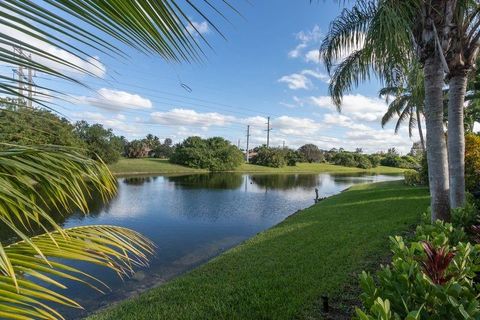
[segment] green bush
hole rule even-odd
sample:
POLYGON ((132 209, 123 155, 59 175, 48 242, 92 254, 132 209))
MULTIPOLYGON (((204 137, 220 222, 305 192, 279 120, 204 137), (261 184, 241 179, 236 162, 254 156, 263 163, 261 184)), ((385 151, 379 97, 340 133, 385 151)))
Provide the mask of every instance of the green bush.
POLYGON ((465 137, 465 181, 467 190, 472 191, 478 191, 480 184, 480 136, 475 134, 467 134, 465 137))
POLYGON ((478 212, 470 199, 465 207, 452 211, 452 223, 448 223, 438 220, 434 223, 430 223, 430 216, 425 214, 410 243, 399 237, 391 237, 393 257, 392 262, 387 266, 382 266, 375 276, 363 272, 360 277, 360 285, 363 291, 361 297, 364 309, 356 309, 356 319, 367 320, 382 319, 386 320, 395 319, 426 319, 480 319, 479 289, 474 280, 480 268, 480 245, 472 245, 469 241, 469 236, 464 230, 471 230, 471 226, 477 221, 478 212))
POLYGON ((236 147, 226 140, 220 137, 214 137, 206 139, 203 139, 199 137, 189 137, 175 147, 175 150, 169 160, 173 163, 180 164, 195 168, 208 169, 211 171, 221 171, 232 170, 242 164, 244 160, 242 152, 236 147))
POLYGON ((419 171, 413 170, 409 170, 404 172, 404 178, 405 184, 412 186, 415 186, 422 185, 426 184, 422 175, 419 171))
POLYGON ((391 238, 393 255, 390 266, 384 266, 377 273, 375 278, 364 271, 360 277, 360 284, 363 291, 361 298, 365 310, 356 309, 357 319, 366 320, 381 319, 385 320, 398 319, 426 319, 478 319, 480 315, 480 306, 477 298, 478 294, 473 282, 476 266, 475 260, 479 253, 477 248, 468 243, 458 243, 456 247, 445 246, 437 247, 426 242, 419 242, 405 243, 402 237, 391 238))
POLYGON ((409 169, 417 169, 421 167, 415 158, 410 156, 401 156, 394 154, 387 154, 386 156, 381 159, 380 164, 384 166, 395 167, 409 169))
POLYGON ((279 148, 267 148, 266 146, 262 146, 257 149, 257 154, 251 159, 251 163, 259 165, 278 168, 283 167, 287 165, 291 166, 295 166, 299 158, 299 154, 294 151, 289 149, 279 148))
POLYGON ((355 153, 344 151, 335 154, 332 158, 332 162, 337 165, 340 165, 350 167, 356 167, 364 169, 369 169, 375 166, 372 164, 370 156, 359 153, 355 153))
POLYGON ((369 169, 373 167, 373 166, 368 156, 361 154, 356 153, 355 155, 354 153, 354 158, 356 162, 356 167, 364 169, 369 169))
POLYGON ((370 161, 372 165, 372 167, 376 167, 380 165, 382 157, 380 155, 376 154, 373 154, 368 156, 370 161))
POLYGON ((332 161, 334 164, 349 167, 355 167, 357 166, 357 162, 355 160, 354 154, 349 152, 338 152, 333 156, 332 161))

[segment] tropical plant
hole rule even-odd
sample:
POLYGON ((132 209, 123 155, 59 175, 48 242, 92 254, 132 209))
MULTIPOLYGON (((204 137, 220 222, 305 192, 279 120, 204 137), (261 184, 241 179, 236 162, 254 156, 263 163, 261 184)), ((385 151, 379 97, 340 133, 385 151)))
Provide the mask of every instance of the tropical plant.
POLYGON ((480 316, 480 306, 478 300, 475 298, 478 294, 473 283, 474 271, 476 269, 475 258, 478 253, 477 249, 468 243, 457 243, 455 254, 450 246, 437 247, 428 242, 413 242, 409 245, 400 237, 391 238, 394 256, 389 266, 384 266, 377 273, 375 282, 374 277, 364 272, 360 277, 360 283, 363 290, 361 297, 365 310, 356 309, 357 319, 365 320, 382 319, 386 320, 395 319, 474 319, 480 316))
POLYGON ((449 14, 451 20, 447 26, 448 32, 448 47, 444 57, 446 66, 444 68, 447 73, 447 78, 449 87, 448 94, 448 134, 447 138, 448 148, 448 160, 450 176, 449 183, 451 208, 462 207, 465 201, 465 161, 464 157, 465 153, 464 116, 464 105, 468 79, 474 69, 480 47, 480 6, 478 1, 473 1, 467 0, 450 3, 448 3, 445 14, 449 14))
POLYGON ((150 149, 144 139, 142 140, 133 140, 129 142, 125 145, 125 148, 124 153, 127 158, 141 158, 146 157, 149 155, 150 149))
POLYGON ((388 109, 382 118, 381 123, 383 127, 396 116, 398 117, 395 127, 395 133, 398 133, 401 125, 406 121, 408 122, 409 136, 412 137, 413 129, 417 127, 423 152, 425 152, 425 145, 422 127, 422 117, 424 113, 424 85, 423 73, 419 68, 418 64, 414 64, 406 76, 399 77, 395 82, 400 82, 396 85, 382 88, 379 92, 379 96, 385 99, 389 104, 388 109), (394 97, 392 101, 389 100, 392 95, 394 97))
POLYGON ((458 13, 458 9, 474 1, 421 1, 415 0, 391 1, 358 0, 352 8, 346 9, 331 23, 329 31, 320 48, 321 55, 329 72, 333 72, 329 88, 334 103, 340 108, 343 94, 359 84, 359 82, 368 80, 374 75, 388 86, 394 85, 398 74, 406 74, 413 61, 420 64, 424 71, 425 102, 424 106, 427 132, 426 144, 430 183, 432 219, 449 219, 450 214, 449 195, 449 176, 446 141, 443 124, 443 96, 444 72, 446 67, 445 56, 450 47, 452 35, 451 31, 454 26, 453 15, 458 13))
POLYGON ((102 282, 68 265, 68 260, 74 259, 101 265, 112 269, 122 276, 132 272, 132 267, 146 264, 147 254, 152 252, 152 242, 135 232, 124 228, 109 226, 91 226, 63 229, 50 217, 50 210, 71 210, 77 208, 87 213, 87 195, 93 192, 99 193, 104 200, 108 200, 115 192, 116 188, 115 180, 104 164, 84 157, 73 150, 64 147, 44 146, 17 146, 9 145, 7 149, 0 152, 0 222, 16 234, 14 242, 0 244, 0 270, 2 281, 0 297, 0 314, 1 318, 24 319, 38 319, 63 318, 49 304, 55 303, 73 307, 80 306, 64 294, 53 291, 35 281, 40 280, 60 290, 66 289, 59 279, 66 279, 81 282, 100 290, 104 290, 102 282), (39 226, 45 233, 31 237, 33 226, 39 226))
MULTIPOLYGON (((134 231, 112 226, 92 226, 64 229, 57 225, 49 214, 52 209, 64 211, 76 208, 87 211, 86 198, 93 192, 99 192, 105 200, 112 196, 116 189, 115 181, 103 162, 94 161, 79 154, 73 149, 55 146, 31 146, 11 145, 0 153, 0 221, 17 234, 18 243, 0 243, 0 276, 2 280, 0 294, 0 317, 15 319, 57 319, 63 317, 51 306, 54 302, 78 308, 77 303, 63 295, 47 288, 39 283, 47 283, 59 290, 66 289, 59 279, 77 280, 95 287, 102 286, 101 282, 77 269, 69 266, 65 259, 81 260, 101 265, 112 269, 122 276, 131 272, 133 266, 146 264, 146 255, 152 251, 152 243, 134 231), (31 237, 29 233, 35 225, 46 233, 31 237)), ((188 17, 190 12, 199 13, 217 32, 218 29, 208 17, 211 12, 225 19, 221 9, 205 0, 200 4, 187 1, 162 0, 116 1, 62 1, 58 0, 26 1, 5 0, 0 2, 2 16, 1 49, 0 62, 39 72, 49 77, 69 81, 74 84, 82 84, 70 71, 96 76, 96 72, 87 70, 83 65, 99 69, 95 52, 101 52, 111 56, 124 57, 128 56, 118 47, 119 42, 147 54, 155 54, 169 61, 190 62, 201 60, 204 55, 200 42, 206 41, 188 17), (45 50, 45 46, 52 46, 55 50, 45 50), (75 59, 64 58, 68 55, 75 59)), ((5 109, 16 111, 17 105, 32 100, 50 110, 47 100, 54 98, 61 99, 67 96, 52 87, 39 86, 33 91, 25 86, 24 80, 3 75, 0 84, 0 94, 8 96, 5 109)), ((234 10, 226 0, 223 5, 234 10)))

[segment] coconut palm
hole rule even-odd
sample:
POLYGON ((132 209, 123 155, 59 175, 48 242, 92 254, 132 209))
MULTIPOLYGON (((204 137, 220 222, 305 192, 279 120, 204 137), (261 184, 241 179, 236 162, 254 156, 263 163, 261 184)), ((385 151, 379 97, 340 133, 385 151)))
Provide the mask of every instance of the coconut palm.
MULTIPOLYGON (((148 255, 152 252, 153 244, 146 238, 132 230, 113 226, 91 226, 63 229, 50 216, 50 210, 65 212, 77 209, 87 212, 87 198, 95 191, 106 201, 116 192, 116 183, 105 164, 85 158, 74 149, 56 146, 32 146, 4 145, 0 152, 0 224, 15 234, 10 241, 0 243, 0 318, 23 319, 58 319, 63 317, 51 306, 56 303, 78 308, 78 304, 59 291, 66 289, 61 279, 79 281, 101 292, 105 286, 101 281, 69 265, 68 260, 79 260, 104 266, 115 271, 122 277, 130 274, 135 266, 146 266, 148 255), (53 286, 56 290, 48 289, 41 283, 53 286)), ((99 52, 124 59, 128 56, 120 48, 119 44, 127 45, 146 54, 157 55, 166 60, 176 62, 195 62, 203 59, 202 43, 207 43, 187 15, 197 13, 207 20, 214 29, 219 31, 209 18, 210 12, 225 18, 217 6, 206 0, 194 4, 187 0, 140 0, 134 1, 112 0, 45 0, 41 1, 5 0, 0 2, 0 62, 34 70, 51 77, 86 86, 68 71, 72 70, 92 76, 97 76, 90 67, 99 68, 94 54, 99 52)), ((47 108, 53 108, 40 96, 35 96, 22 79, 0 76, 0 94, 12 97, 9 101, 33 100, 47 108)), ((43 97, 62 98, 63 93, 51 87, 36 87, 48 91, 43 97)), ((233 9, 225 0, 221 4, 233 9)))
POLYGON ((474 68, 477 59, 480 46, 480 5, 477 1, 465 0, 458 3, 453 11, 453 17, 451 33, 451 43, 446 54, 446 62, 448 66, 447 72, 447 76, 449 88, 448 107, 448 138, 447 138, 449 154, 450 190, 450 198, 451 206, 455 208, 463 205, 465 201, 465 178, 464 157, 465 151, 464 128, 464 105, 468 79, 474 68))
POLYGON ((398 73, 406 72, 412 61, 420 63, 424 71, 425 104, 424 104, 427 135, 426 141, 431 199, 432 219, 448 220, 450 216, 449 195, 449 182, 446 141, 443 124, 443 93, 445 62, 445 55, 449 47, 450 31, 452 27, 453 12, 457 1, 440 0, 436 1, 406 0, 402 1, 388 0, 358 0, 351 9, 346 9, 331 23, 329 32, 321 45, 320 52, 329 72, 333 73, 329 89, 334 102, 340 109, 342 96, 363 81, 375 76, 388 86, 394 85, 398 73))
POLYGON ((383 127, 397 116, 398 118, 395 127, 395 133, 398 133, 401 125, 406 121, 408 122, 409 136, 412 137, 415 126, 418 130, 422 149, 425 153, 425 145, 422 127, 422 116, 424 116, 424 102, 423 73, 417 66, 413 66, 407 77, 399 77, 399 84, 395 86, 387 87, 382 88, 379 92, 379 96, 385 99, 389 105, 387 111, 382 118, 381 123, 383 127), (394 100, 390 101, 392 96, 394 100))

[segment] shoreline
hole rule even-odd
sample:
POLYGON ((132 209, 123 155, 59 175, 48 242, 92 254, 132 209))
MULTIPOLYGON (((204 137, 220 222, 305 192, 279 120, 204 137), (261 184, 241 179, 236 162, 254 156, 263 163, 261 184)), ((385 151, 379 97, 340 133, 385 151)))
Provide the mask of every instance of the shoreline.
MULTIPOLYGON (((296 211, 287 216, 276 224, 244 240, 237 243, 231 247, 212 256, 206 258, 200 263, 187 269, 182 272, 160 282, 153 284, 142 290, 135 293, 135 295, 128 298, 119 300, 109 304, 107 307, 94 310, 86 316, 95 319, 105 319, 100 317, 118 308, 122 308, 125 304, 135 304, 138 299, 142 299, 143 296, 166 290, 161 288, 167 286, 172 287, 178 282, 185 282, 185 279, 194 278, 205 269, 211 269, 212 265, 218 262, 218 260, 225 260, 235 252, 240 251, 245 247, 249 246, 259 238, 263 237, 267 234, 272 233, 288 224, 299 219, 304 219, 305 215, 300 215, 300 213, 307 213, 313 211, 324 212, 317 206, 324 207, 323 202, 325 201, 339 205, 345 204, 345 202, 339 201, 335 202, 331 197, 341 197, 341 195, 348 196, 349 193, 355 193, 359 189, 377 188, 381 185, 398 185, 404 188, 409 188, 398 183, 399 181, 394 182, 366 183, 347 188, 333 195, 329 196, 324 200, 312 205, 296 211)), ((107 317, 106 319, 115 319, 107 317)))

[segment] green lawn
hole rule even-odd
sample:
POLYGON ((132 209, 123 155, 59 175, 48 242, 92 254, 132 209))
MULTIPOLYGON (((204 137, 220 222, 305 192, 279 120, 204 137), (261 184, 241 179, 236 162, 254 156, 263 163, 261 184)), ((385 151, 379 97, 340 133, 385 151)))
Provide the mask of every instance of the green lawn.
MULTIPOLYGON (((320 173, 324 172, 335 173, 354 173, 363 172, 386 173, 402 173, 406 169, 402 169, 382 166, 367 170, 356 168, 339 166, 325 163, 300 163, 295 166, 279 168, 273 168, 249 164, 244 164, 235 170, 235 172, 250 173, 320 173)), ((198 173, 207 172, 206 170, 194 169, 179 165, 171 164, 167 160, 159 159, 146 158, 144 159, 122 159, 118 162, 110 166, 111 171, 117 175, 153 174, 169 174, 192 173, 198 173)))
POLYGON ((321 318, 315 309, 322 294, 329 294, 333 304, 339 304, 348 293, 345 288, 357 282, 353 277, 365 267, 379 264, 389 253, 388 236, 408 230, 419 221, 420 215, 428 206, 429 198, 427 188, 406 187, 401 181, 364 185, 358 185, 345 192, 327 199, 288 218, 278 225, 263 232, 187 274, 143 294, 138 298, 124 302, 91 318, 96 320, 105 319, 281 319, 310 319, 321 318))

